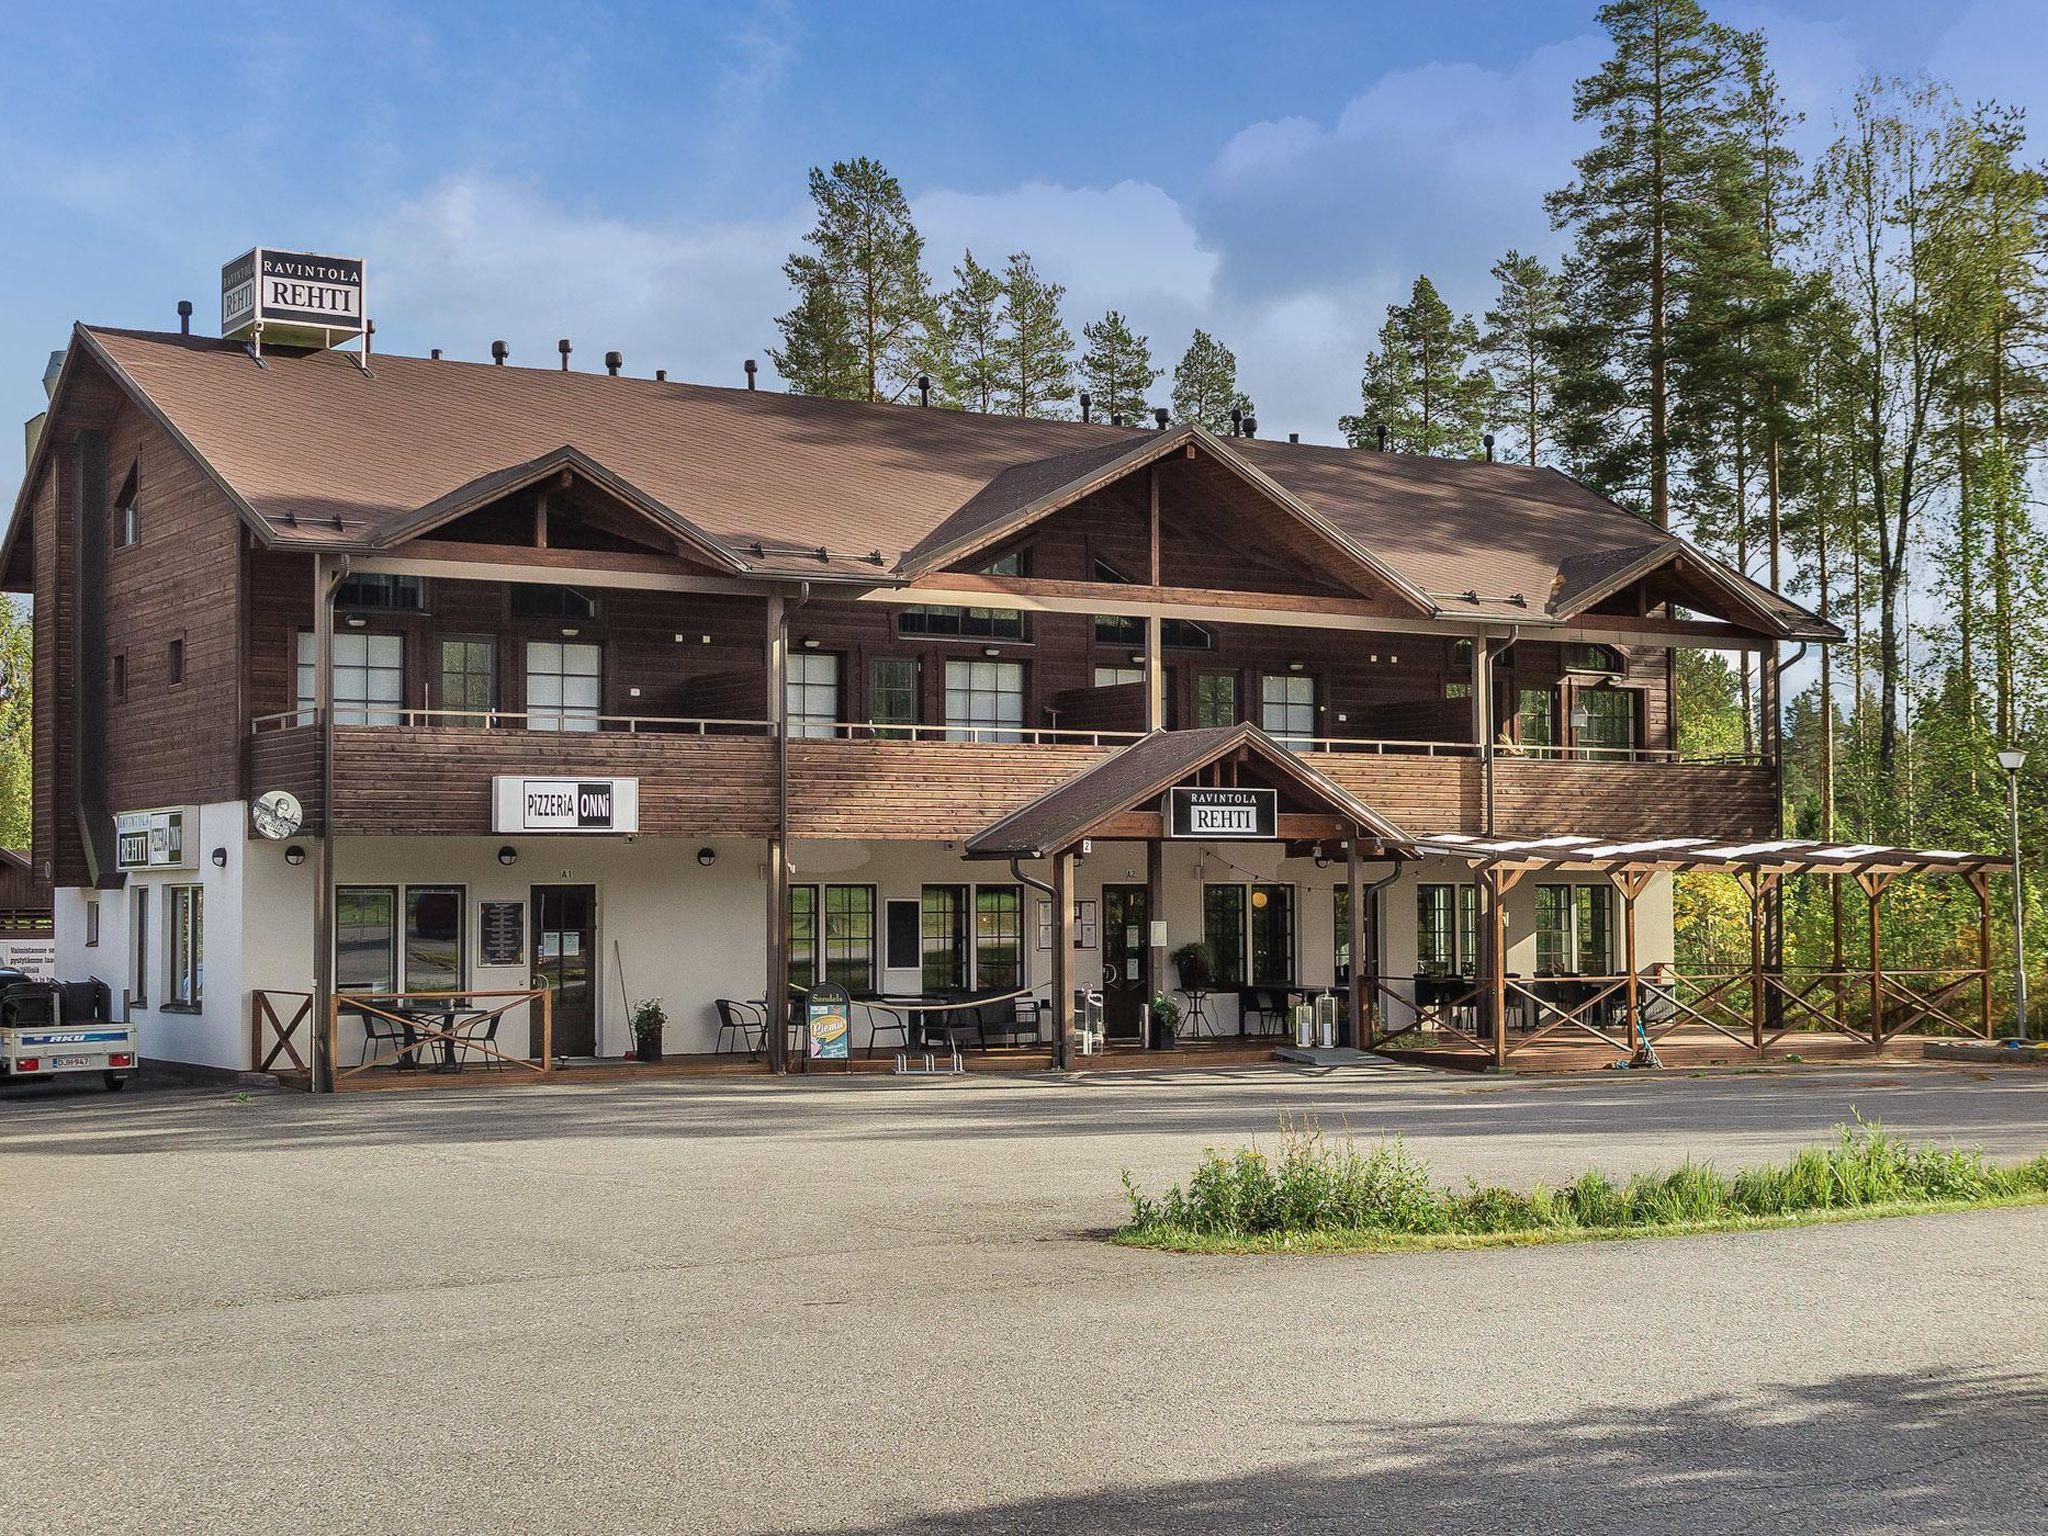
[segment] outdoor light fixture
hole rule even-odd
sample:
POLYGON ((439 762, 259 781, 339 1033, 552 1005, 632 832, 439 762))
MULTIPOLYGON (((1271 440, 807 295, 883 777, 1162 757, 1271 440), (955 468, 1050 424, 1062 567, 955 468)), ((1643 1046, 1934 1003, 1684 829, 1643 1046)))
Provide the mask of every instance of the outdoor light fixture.
POLYGON ((800 643, 802 648, 808 651, 819 649, 820 642, 817 638, 810 636, 804 636, 800 643))
POLYGON ((2026 761, 2026 751, 2018 749, 2007 749, 1997 752, 1997 760, 2008 776, 2010 832, 2010 851, 2013 885, 2013 905, 2015 984, 2014 1029, 2016 1038, 2025 1040, 2029 1033, 2024 928, 2024 889, 2021 866, 2019 809, 2019 774, 2026 761))
POLYGON ((217 847, 210 855, 211 861, 215 866, 224 868, 228 861, 228 854, 225 847, 217 847))
POLYGON ((1291 660, 1287 663, 1289 672, 1302 672, 1305 668, 1305 663, 1299 660, 1291 660))
POLYGON ((580 634, 580 629, 575 626, 562 626, 560 633, 565 638, 574 638, 580 634))
POLYGON ((302 865, 305 861, 306 856, 305 851, 301 846, 294 844, 287 847, 284 851, 285 862, 290 866, 296 867, 302 865))
POLYGON ((696 859, 701 866, 710 867, 715 864, 717 856, 715 850, 708 846, 698 849, 696 859))
POLYGON ((345 622, 348 627, 359 629, 365 627, 368 619, 360 615, 352 614, 345 617, 345 622))
POLYGON ((1329 862, 1329 857, 1321 844, 1316 844, 1313 855, 1313 864, 1318 869, 1326 868, 1329 862))
POLYGON ((1142 666, 1146 660, 1142 653, 1135 653, 1130 656, 1130 663, 1135 666, 1142 666))
POLYGON ((509 867, 517 862, 518 854, 516 849, 509 844, 500 848, 497 853, 498 862, 502 865, 509 867))
POLYGON ((994 646, 988 646, 984 648, 983 653, 986 657, 999 657, 1002 653, 1000 647, 994 646))

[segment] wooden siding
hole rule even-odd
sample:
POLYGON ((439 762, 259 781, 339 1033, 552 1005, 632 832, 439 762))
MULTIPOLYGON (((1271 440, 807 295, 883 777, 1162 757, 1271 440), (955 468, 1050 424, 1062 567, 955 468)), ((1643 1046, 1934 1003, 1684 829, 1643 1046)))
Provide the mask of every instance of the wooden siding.
POLYGON ((796 836, 927 841, 962 840, 1113 753, 1110 749, 1081 746, 936 742, 792 741, 791 746, 791 827, 796 836))
POLYGON ((1779 836, 1775 775, 1770 767, 1734 764, 1568 762, 1496 758, 1496 830, 1503 835, 1579 834, 1648 837, 1689 835, 1743 839, 1779 836))
POLYGON ((323 816, 321 770, 321 734, 315 726, 304 725, 261 732, 248 738, 247 752, 248 768, 244 798, 252 800, 271 791, 286 790, 298 798, 305 813, 304 831, 309 834, 320 832, 323 816))
POLYGON ((1396 754, 1310 753, 1303 759, 1412 836, 1436 830, 1479 830, 1481 823, 1482 768, 1476 757, 1437 757, 1396 754))

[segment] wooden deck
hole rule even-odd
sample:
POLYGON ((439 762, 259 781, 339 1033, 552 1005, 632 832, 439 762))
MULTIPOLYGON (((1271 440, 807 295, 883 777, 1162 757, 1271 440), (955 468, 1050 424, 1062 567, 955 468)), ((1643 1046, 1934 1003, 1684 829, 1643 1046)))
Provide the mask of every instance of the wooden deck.
MULTIPOLYGON (((1869 1041, 1847 1033, 1800 1031, 1788 1034, 1766 1047, 1761 1059, 1751 1050, 1708 1028, 1674 1030, 1659 1039, 1655 1049, 1665 1070, 1774 1067, 1790 1065, 1920 1066, 1927 1063, 1920 1049, 1927 1036, 1889 1040, 1881 1053, 1874 1051, 1869 1041)), ((1626 1056, 1588 1035, 1560 1035, 1522 1045, 1509 1059, 1509 1071, 1518 1076, 1553 1076, 1605 1071, 1626 1056)), ((1481 1072, 1493 1070, 1492 1054, 1453 1037, 1439 1035, 1437 1043, 1424 1048, 1389 1047, 1383 1054, 1401 1061, 1448 1070, 1481 1072)))

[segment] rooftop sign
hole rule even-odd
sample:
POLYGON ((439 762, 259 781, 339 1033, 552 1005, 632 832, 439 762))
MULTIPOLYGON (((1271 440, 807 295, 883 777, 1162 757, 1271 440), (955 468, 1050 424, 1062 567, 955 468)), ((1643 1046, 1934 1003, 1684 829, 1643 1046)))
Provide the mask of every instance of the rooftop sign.
POLYGON ((361 334, 364 329, 364 264, 360 259, 281 251, 258 247, 226 264, 222 269, 221 330, 223 337, 251 337, 270 345, 328 346, 361 334))

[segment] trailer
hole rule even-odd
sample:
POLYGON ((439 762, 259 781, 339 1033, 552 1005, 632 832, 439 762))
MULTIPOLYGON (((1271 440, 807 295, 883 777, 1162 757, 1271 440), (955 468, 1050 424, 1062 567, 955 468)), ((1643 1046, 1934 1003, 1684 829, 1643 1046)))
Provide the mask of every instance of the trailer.
POLYGON ((132 1024, 113 1019, 108 987, 97 980, 69 983, 41 981, 14 970, 0 970, 0 1080, 39 1079, 97 1072, 108 1091, 119 1091, 136 1072, 138 1057, 136 1038, 132 1024))

